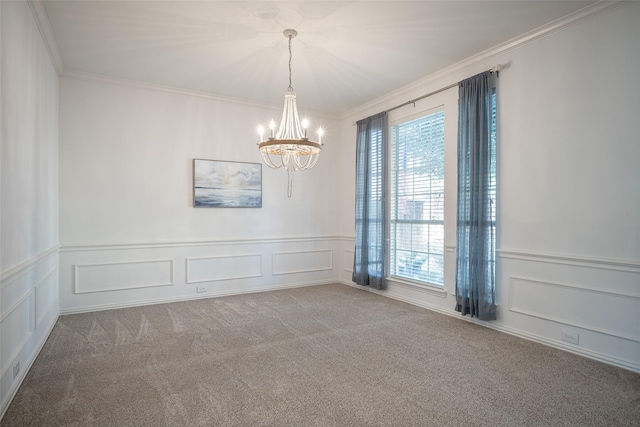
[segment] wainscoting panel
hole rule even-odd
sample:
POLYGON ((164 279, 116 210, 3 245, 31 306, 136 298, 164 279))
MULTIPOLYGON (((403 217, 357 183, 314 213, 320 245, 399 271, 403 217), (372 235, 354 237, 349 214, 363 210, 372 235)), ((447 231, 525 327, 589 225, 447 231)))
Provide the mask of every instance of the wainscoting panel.
POLYGON ((58 245, 41 253, 15 267, 0 274, 0 416, 4 413, 10 402, 51 331, 59 314, 58 301, 58 245))
POLYGON ((248 239, 209 241, 199 241, 100 243, 65 245, 60 249, 60 309, 63 314, 109 309, 263 291, 333 282, 338 281, 339 275, 333 258, 338 252, 339 238, 331 236, 307 237, 248 239))
POLYGON ((272 256, 272 275, 280 275, 333 270, 333 250, 308 250, 306 251, 276 252, 272 256))
POLYGON ((633 341, 640 342, 639 329, 639 323, 629 322, 629 313, 640 313, 640 295, 632 295, 580 286, 543 281, 521 277, 511 276, 511 292, 510 311, 573 326, 633 341), (601 315, 604 307, 616 307, 608 312, 606 316, 601 315))
POLYGON ((351 272, 352 274, 353 270, 355 252, 354 250, 344 250, 343 255, 343 267, 344 271, 351 272))
POLYGON ((499 250, 497 273, 498 321, 494 324, 526 337, 533 337, 537 341, 632 370, 640 372, 640 267, 635 261, 584 257, 571 254, 529 252, 522 250, 499 250), (562 341, 568 334, 576 337, 575 341, 562 341))
POLYGON ((169 286, 174 284, 173 260, 151 260, 147 261, 130 261, 114 263, 75 265, 75 292, 79 294, 86 293, 121 290, 150 287, 169 286))
POLYGON ((262 277, 262 254, 249 254, 245 255, 217 256, 186 259, 186 283, 191 284, 215 281, 262 277))
POLYGON ((35 305, 34 309, 35 315, 35 327, 39 328, 43 320, 50 311, 52 307, 52 305, 56 303, 58 299, 58 279, 57 281, 58 267, 52 270, 42 279, 35 285, 35 305))
POLYGON ((3 377, 11 365, 11 363, 22 349, 31 336, 33 328, 31 320, 31 316, 32 293, 28 293, 5 313, 0 320, 0 335, 1 339, 0 358, 3 362, 0 373, 3 377))

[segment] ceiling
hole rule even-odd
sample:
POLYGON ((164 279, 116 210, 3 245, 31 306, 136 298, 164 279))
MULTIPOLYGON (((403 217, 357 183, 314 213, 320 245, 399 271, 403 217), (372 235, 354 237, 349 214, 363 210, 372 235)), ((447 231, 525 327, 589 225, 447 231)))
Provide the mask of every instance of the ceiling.
POLYGON ((293 41, 292 80, 300 108, 337 116, 462 60, 583 8, 595 2, 570 0, 518 1, 132 1, 64 1, 45 0, 44 5, 65 71, 76 71, 150 83, 270 104, 280 105, 288 83, 288 46, 282 30, 293 27, 300 33, 293 41))

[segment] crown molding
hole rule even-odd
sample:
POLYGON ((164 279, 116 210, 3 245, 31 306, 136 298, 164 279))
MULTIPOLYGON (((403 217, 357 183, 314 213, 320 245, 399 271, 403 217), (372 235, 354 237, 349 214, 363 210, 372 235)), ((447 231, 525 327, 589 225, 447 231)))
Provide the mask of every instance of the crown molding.
MULTIPOLYGON (((101 74, 91 73, 66 68, 60 77, 71 78, 132 87, 149 90, 201 98, 228 103, 273 110, 282 110, 282 105, 263 103, 246 99, 214 94, 208 92, 185 89, 181 88, 154 83, 150 83, 141 81, 109 76, 101 74)), ((338 121, 339 117, 320 112, 310 111, 315 116, 338 121)))
POLYGON ((553 34, 635 1, 631 0, 613 1, 601 0, 597 2, 521 35, 479 53, 397 89, 389 93, 348 111, 340 116, 341 120, 356 120, 374 113, 367 113, 371 111, 382 111, 398 103, 398 98, 404 98, 408 101, 415 97, 415 91, 424 89, 438 83, 443 87, 457 82, 457 74, 468 68, 487 66, 486 70, 496 65, 487 65, 496 60, 499 55, 522 47, 528 44, 542 39, 553 34))
POLYGON ((262 103, 244 99, 212 94, 207 92, 184 89, 176 87, 163 85, 155 83, 149 83, 141 81, 109 76, 101 74, 92 73, 70 69, 66 69, 62 74, 61 77, 93 81, 110 84, 113 84, 138 88, 164 92, 208 99, 225 102, 234 103, 263 108, 274 109, 282 108, 274 104, 262 103))
POLYGON ((57 45, 51 24, 47 14, 42 0, 27 0, 27 2, 43 40, 57 74, 59 77, 64 71, 64 64, 57 45))

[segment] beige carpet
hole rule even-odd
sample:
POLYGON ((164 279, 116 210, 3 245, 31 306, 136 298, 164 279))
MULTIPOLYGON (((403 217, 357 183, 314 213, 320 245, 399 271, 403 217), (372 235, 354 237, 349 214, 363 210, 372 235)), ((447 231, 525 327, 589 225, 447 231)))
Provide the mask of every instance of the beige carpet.
POLYGON ((640 426, 640 375, 343 285, 336 284, 262 293, 73 315, 62 315, 0 424, 4 426, 458 426, 640 426))

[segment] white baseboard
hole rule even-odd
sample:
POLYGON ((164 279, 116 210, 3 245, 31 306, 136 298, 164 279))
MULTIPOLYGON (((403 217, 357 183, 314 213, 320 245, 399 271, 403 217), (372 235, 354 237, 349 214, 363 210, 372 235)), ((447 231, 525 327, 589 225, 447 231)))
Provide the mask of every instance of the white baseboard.
POLYGON ((0 408, 0 421, 3 418, 9 406, 27 375, 36 359, 50 335, 58 319, 59 315, 54 316, 50 323, 46 327, 45 332, 38 343, 36 350, 29 356, 25 369, 21 369, 21 373, 19 379, 13 383, 8 393, 2 401, 0 408))
POLYGON ((452 309, 448 310, 416 299, 395 295, 391 293, 357 285, 355 283, 340 279, 339 283, 407 303, 456 318, 465 321, 479 325, 518 337, 585 357, 611 365, 619 367, 635 372, 640 373, 640 365, 627 360, 617 358, 592 350, 566 345, 564 343, 547 338, 542 336, 517 329, 501 325, 464 316, 452 309))
POLYGON ((106 304, 67 309, 61 311, 60 315, 72 314, 135 307, 149 305, 195 300, 245 294, 303 287, 337 283, 337 279, 324 280, 307 282, 300 282, 293 284, 281 284, 234 290, 208 292, 200 294, 196 294, 172 297, 150 299, 144 300, 140 300, 122 303, 106 304))

